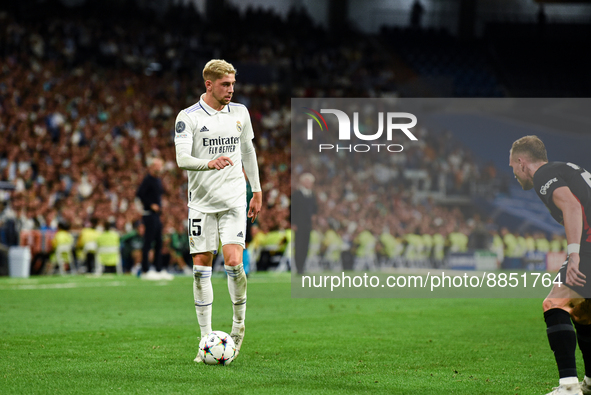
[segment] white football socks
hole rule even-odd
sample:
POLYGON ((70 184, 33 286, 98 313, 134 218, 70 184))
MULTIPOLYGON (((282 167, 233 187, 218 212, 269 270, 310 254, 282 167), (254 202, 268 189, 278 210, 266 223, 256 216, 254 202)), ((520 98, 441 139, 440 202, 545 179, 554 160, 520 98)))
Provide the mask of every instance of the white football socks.
MULTIPOLYGON (((560 378, 559 381, 559 385, 572 385, 579 384, 578 378, 576 377, 567 377, 563 378, 560 378)), ((578 389, 578 386, 577 387, 578 389)))
POLYGON ((204 337, 212 331, 211 321, 212 313, 212 306, 214 295, 211 281, 212 267, 208 266, 193 265, 194 282, 193 287, 196 313, 201 333, 201 337, 204 337))
POLYGON ((243 266, 243 262, 236 266, 231 266, 225 265, 225 269, 228 275, 228 287, 231 300, 233 304, 233 325, 232 332, 238 331, 238 329, 244 326, 245 313, 246 309, 247 279, 243 266))

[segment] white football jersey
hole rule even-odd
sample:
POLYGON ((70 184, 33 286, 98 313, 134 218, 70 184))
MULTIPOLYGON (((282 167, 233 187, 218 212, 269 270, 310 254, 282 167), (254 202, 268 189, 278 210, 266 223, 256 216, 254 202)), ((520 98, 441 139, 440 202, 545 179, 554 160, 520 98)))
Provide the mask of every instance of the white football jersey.
POLYGON ((192 142, 192 156, 201 159, 213 160, 221 156, 228 156, 232 161, 234 166, 228 166, 221 170, 188 171, 188 207, 206 213, 213 213, 233 208, 246 206, 246 181, 242 170, 241 143, 252 140, 254 136, 248 109, 244 105, 232 102, 225 106, 218 112, 203 102, 203 95, 199 102, 179 112, 175 124, 175 145, 192 142))

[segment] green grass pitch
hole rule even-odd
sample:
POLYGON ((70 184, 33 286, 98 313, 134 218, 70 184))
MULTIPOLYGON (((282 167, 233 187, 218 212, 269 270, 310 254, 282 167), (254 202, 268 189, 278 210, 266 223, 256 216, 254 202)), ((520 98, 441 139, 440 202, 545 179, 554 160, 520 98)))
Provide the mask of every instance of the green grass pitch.
MULTIPOLYGON (((191 277, 178 277, 170 282, 146 282, 130 276, 76 277, 16 279, 0 278, 0 394, 106 394, 110 393, 225 394, 536 394, 548 392, 558 381, 556 367, 546 338, 540 299, 291 299, 289 276, 285 274, 262 273, 250 276, 245 340, 240 356, 229 366, 209 366, 193 363, 198 347, 197 321, 193 305, 191 277)), ((213 329, 229 332, 231 328, 231 307, 225 279, 220 276, 213 279, 215 296, 213 312, 213 329)), ((582 378, 582 363, 579 355, 579 371, 582 378)))

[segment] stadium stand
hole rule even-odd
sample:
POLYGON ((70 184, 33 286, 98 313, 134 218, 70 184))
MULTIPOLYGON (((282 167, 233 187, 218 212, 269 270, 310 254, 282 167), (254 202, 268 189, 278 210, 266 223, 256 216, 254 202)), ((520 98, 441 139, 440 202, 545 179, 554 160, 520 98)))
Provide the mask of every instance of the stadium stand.
POLYGON ((408 66, 412 68, 423 81, 433 81, 429 85, 430 91, 425 92, 428 96, 449 97, 502 97, 506 96, 505 92, 492 67, 481 42, 469 43, 462 42, 453 37, 445 30, 424 29, 405 29, 397 27, 382 28, 380 37, 390 51, 395 51, 408 66))
MULTIPOLYGON (((489 51, 477 43, 464 43, 443 30, 384 28, 379 35, 363 34, 350 28, 342 30, 338 37, 314 23, 306 12, 293 10, 283 19, 272 11, 248 9, 244 14, 230 7, 225 15, 226 36, 241 36, 244 40, 226 40, 211 27, 215 25, 191 8, 176 4, 160 15, 125 2, 114 12, 104 12, 107 7, 91 2, 81 9, 63 7, 59 1, 48 1, 34 7, 31 2, 14 3, 0 13, 0 126, 3 142, 0 148, 0 180, 14 185, 15 191, 0 191, 0 242, 4 244, 32 244, 36 254, 42 257, 59 220, 71 224, 73 231, 80 230, 93 216, 101 220, 114 219, 121 233, 130 233, 140 214, 133 195, 148 157, 159 156, 165 160, 165 228, 171 238, 181 233, 178 224, 185 224, 186 180, 175 164, 172 125, 177 110, 195 103, 202 90, 201 67, 210 57, 225 57, 239 69, 236 101, 245 103, 251 110, 266 206, 258 224, 264 235, 272 230, 289 233, 289 209, 291 161, 289 97, 374 97, 413 94, 412 81, 417 78, 442 84, 429 95, 445 93, 455 97, 496 97, 546 93, 557 96, 588 94, 591 90, 586 82, 575 84, 587 62, 576 63, 555 82, 551 77, 552 62, 525 77, 545 57, 538 48, 524 47, 520 40, 503 40, 509 27, 512 35, 529 39, 516 25, 487 28, 485 38, 493 50, 489 51)), ((474 183, 492 183, 499 174, 494 164, 478 162, 470 147, 460 145, 451 133, 436 133, 422 125, 420 143, 412 146, 394 163, 370 163, 362 156, 355 156, 356 165, 372 174, 338 174, 338 163, 321 170, 321 158, 312 157, 305 163, 293 163, 295 172, 312 171, 318 180, 321 209, 330 220, 317 225, 316 253, 326 258, 315 266, 327 268, 339 267, 334 249, 325 250, 323 240, 332 239, 352 256, 375 257, 362 248, 372 245, 390 266, 405 264, 410 260, 441 262, 442 253, 465 242, 450 240, 452 232, 470 236, 477 226, 474 206, 470 202, 474 183), (443 204, 439 196, 457 196, 468 202, 460 206, 443 204)), ((127 271, 134 264, 125 256, 127 271)), ((181 249, 174 256, 187 256, 181 249)), ((579 39, 579 50, 586 41, 579 39)))
POLYGON ((484 38, 495 61, 496 69, 500 79, 512 96, 521 97, 588 97, 591 90, 591 78, 588 71, 591 66, 591 57, 587 50, 591 44, 591 24, 569 24, 561 23, 540 25, 529 23, 497 22, 487 24, 484 38))

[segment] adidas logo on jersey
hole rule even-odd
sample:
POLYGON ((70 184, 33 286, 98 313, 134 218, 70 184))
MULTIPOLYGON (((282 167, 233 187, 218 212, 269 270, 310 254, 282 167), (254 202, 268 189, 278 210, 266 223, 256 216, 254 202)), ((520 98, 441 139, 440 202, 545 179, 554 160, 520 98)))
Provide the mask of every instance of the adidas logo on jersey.
POLYGON ((242 237, 240 238, 244 237, 243 234, 243 233, 242 231, 238 233, 237 237, 242 237))
POLYGON ((210 130, 205 126, 203 126, 200 131, 201 132, 207 132, 210 130))

